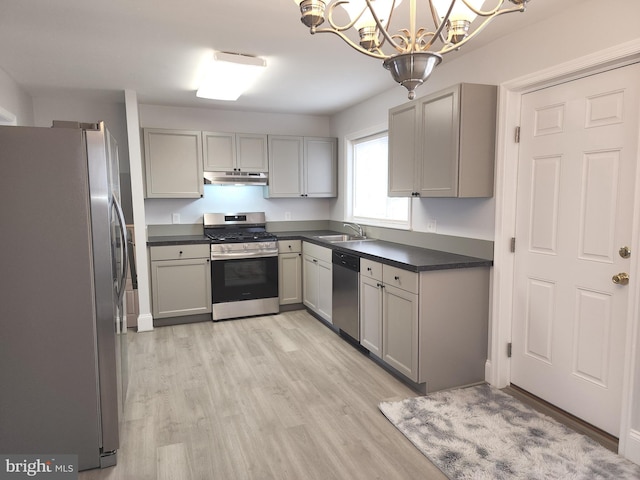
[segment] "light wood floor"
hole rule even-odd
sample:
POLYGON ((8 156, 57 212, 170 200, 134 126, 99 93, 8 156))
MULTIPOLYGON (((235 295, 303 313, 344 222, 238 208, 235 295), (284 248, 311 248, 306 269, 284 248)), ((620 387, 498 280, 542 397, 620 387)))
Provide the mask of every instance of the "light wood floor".
POLYGON ((379 411, 377 405, 381 400, 398 399, 419 395, 358 351, 305 311, 295 311, 277 315, 220 322, 209 322, 157 328, 153 332, 129 334, 129 360, 132 367, 118 465, 109 469, 80 472, 80 480, 201 479, 205 480, 280 479, 368 479, 446 479, 379 411))

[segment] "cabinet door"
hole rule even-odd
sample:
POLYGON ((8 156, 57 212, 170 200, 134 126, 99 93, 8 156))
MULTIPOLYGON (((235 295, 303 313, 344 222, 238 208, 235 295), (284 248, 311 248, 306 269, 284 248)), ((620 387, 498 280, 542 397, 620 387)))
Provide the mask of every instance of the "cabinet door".
POLYGON ((337 197, 337 139, 330 138, 304 137, 304 185, 303 189, 308 197, 337 197))
POLYGON ((300 197, 303 193, 302 169, 303 147, 303 138, 290 136, 269 136, 269 181, 268 189, 269 197, 273 198, 284 197, 300 197))
POLYGON ((389 135, 388 142, 389 154, 388 177, 388 196, 393 197, 410 197, 417 189, 416 179, 420 177, 420 173, 416 171, 417 167, 417 144, 416 140, 418 121, 418 103, 414 101, 389 110, 389 135))
POLYGON ((257 134, 246 134, 236 133, 236 157, 237 161, 236 166, 241 172, 254 173, 268 172, 268 158, 267 135, 257 134))
POLYGON ((302 254, 293 252, 295 253, 285 253, 279 255, 279 301, 280 305, 294 304, 302 302, 302 254))
POLYGON ((382 360, 413 381, 418 382, 418 296, 409 292, 385 284, 383 291, 383 337, 382 341, 383 355, 382 360))
POLYGON ((303 254, 303 303, 308 307, 314 311, 318 311, 318 292, 319 288, 318 263, 317 259, 306 254, 303 254))
POLYGON ((209 259, 203 258, 196 259, 153 261, 151 263, 153 305, 153 318, 160 318, 199 314, 211 312, 211 276, 209 259))
POLYGON ((422 119, 418 138, 422 140, 421 151, 422 158, 419 195, 429 197, 456 197, 458 193, 459 124, 460 98, 460 87, 456 86, 428 97, 420 102, 421 115, 422 119))
POLYGON ((360 275, 360 328, 361 338, 360 342, 363 347, 369 350, 370 353, 380 358, 382 357, 382 292, 381 283, 377 280, 364 275, 360 275))
POLYGON ((318 307, 317 312, 326 320, 332 324, 332 263, 318 260, 318 307))
POLYGON ((234 170, 236 159, 236 138, 234 133, 203 132, 203 151, 204 171, 209 171, 230 172, 234 170))
POLYGON ((202 147, 201 132, 197 131, 163 130, 159 129, 144 129, 146 184, 146 197, 151 198, 198 198, 202 196, 204 191, 202 147))

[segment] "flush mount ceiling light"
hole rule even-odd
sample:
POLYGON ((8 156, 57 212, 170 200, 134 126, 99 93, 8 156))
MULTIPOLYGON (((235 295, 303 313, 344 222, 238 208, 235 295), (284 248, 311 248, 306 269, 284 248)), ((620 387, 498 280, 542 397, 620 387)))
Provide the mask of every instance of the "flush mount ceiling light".
POLYGON ((251 86, 255 83, 266 67, 266 61, 261 58, 242 54, 223 52, 215 52, 208 66, 196 95, 198 97, 212 99, 234 101, 251 86))
POLYGON ((507 13, 524 11, 529 0, 507 0, 516 6, 504 6, 506 0, 410 0, 408 28, 399 28, 392 34, 390 28, 393 11, 403 0, 293 0, 299 5, 302 22, 309 27, 311 33, 334 33, 356 50, 366 55, 383 60, 383 66, 390 71, 395 81, 407 88, 409 100, 415 98, 415 89, 425 81, 442 59, 442 55, 458 49, 477 35, 493 18, 507 13), (429 24, 428 28, 417 27, 417 3, 424 7, 429 24), (334 19, 334 12, 339 11, 338 6, 348 14, 349 22, 343 25, 338 25, 334 19), (325 28, 318 28, 327 18, 329 25, 325 28), (470 29, 477 17, 481 19, 470 29), (482 10, 485 3, 489 6, 482 10))

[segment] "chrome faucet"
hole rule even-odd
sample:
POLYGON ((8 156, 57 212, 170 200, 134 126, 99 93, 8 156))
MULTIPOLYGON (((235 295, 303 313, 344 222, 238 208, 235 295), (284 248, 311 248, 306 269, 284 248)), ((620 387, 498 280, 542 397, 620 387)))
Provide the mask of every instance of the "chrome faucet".
POLYGON ((360 225, 357 223, 343 223, 343 227, 348 227, 354 230, 357 234, 359 236, 364 238, 365 236, 364 228, 360 225))

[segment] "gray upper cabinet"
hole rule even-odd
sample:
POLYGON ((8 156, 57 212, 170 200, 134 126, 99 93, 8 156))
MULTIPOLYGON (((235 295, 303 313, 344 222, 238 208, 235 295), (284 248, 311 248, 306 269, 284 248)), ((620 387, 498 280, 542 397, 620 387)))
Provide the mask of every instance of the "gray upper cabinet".
POLYGON ((269 184, 266 195, 271 198, 300 197, 335 197, 337 193, 337 138, 287 136, 269 135, 269 184))
POLYGON ((203 141, 204 171, 231 172, 264 173, 268 172, 267 139, 267 135, 261 134, 253 134, 210 132, 203 132, 203 141))
POLYGON ((200 131, 193 131, 158 129, 143 129, 145 153, 144 151, 146 180, 146 198, 199 198, 204 194, 202 152, 202 137, 200 131))
POLYGON ((435 197, 493 197, 495 151, 495 141, 497 94, 497 87, 489 85, 460 84, 391 109, 389 113, 389 196, 435 197))
POLYGON ((307 197, 333 197, 337 196, 337 139, 333 138, 304 137, 304 186, 304 190, 307 197))

